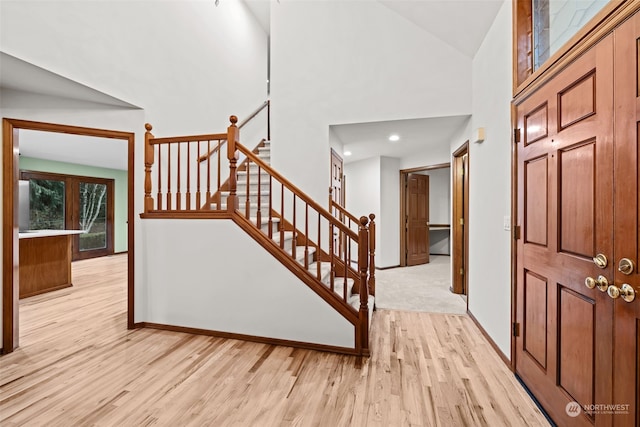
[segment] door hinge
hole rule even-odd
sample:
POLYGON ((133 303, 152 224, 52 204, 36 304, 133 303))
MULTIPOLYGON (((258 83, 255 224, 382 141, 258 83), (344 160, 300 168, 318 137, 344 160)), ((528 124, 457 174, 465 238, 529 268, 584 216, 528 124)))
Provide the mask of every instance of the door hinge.
POLYGON ((515 225, 513 229, 514 236, 514 240, 519 240, 520 238, 521 232, 521 228, 519 225, 515 225))
POLYGON ((516 337, 520 336, 520 324, 516 322, 513 322, 512 325, 512 333, 514 337, 516 337))
POLYGON ((464 225, 464 218, 460 218, 459 221, 460 225, 464 225))
POLYGON ((515 143, 519 143, 521 139, 521 132, 519 128, 515 128, 517 129, 514 129, 514 141, 515 143))
POLYGON ((464 276, 464 268, 461 267, 459 272, 461 276, 464 276))

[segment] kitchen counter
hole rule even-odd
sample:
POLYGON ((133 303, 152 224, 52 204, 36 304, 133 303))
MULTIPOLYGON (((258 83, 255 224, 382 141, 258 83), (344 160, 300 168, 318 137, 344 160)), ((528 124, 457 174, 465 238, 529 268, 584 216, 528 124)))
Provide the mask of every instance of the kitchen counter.
POLYGON ((84 230, 26 230, 28 231, 19 232, 19 239, 32 238, 46 237, 67 235, 82 234, 87 232, 84 230))
POLYGON ((86 232, 82 230, 29 230, 19 233, 19 297, 24 298, 72 286, 71 275, 72 245, 72 239, 74 235, 86 232))

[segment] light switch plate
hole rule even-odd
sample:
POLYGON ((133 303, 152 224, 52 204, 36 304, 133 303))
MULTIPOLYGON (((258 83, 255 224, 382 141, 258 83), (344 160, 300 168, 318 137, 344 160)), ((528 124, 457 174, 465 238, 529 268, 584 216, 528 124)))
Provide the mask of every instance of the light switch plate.
POLYGON ((511 219, 510 215, 505 215, 504 218, 503 226, 505 231, 510 231, 511 229, 511 219))

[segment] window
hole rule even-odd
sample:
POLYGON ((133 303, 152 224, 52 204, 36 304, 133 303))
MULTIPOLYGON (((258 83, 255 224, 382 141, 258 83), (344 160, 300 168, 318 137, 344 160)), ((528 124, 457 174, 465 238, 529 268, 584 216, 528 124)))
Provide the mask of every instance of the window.
POLYGON ((114 218, 113 193, 114 179, 109 179, 27 171, 21 171, 21 179, 29 181, 29 229, 80 229, 87 232, 74 236, 73 249, 73 260, 109 255, 113 253, 113 226, 114 218))
POLYGON ((634 0, 513 0, 514 24, 514 94, 518 93, 552 68, 560 68, 562 63, 567 63, 575 52, 585 50, 598 36, 593 28, 613 28, 616 22, 620 22, 633 11, 634 0))

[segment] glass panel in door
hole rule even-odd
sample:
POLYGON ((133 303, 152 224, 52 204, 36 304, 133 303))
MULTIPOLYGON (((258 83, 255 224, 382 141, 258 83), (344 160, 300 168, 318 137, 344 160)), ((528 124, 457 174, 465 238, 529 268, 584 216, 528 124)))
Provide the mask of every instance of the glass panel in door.
POLYGON ((87 182, 79 182, 79 209, 78 213, 79 223, 79 228, 87 232, 79 236, 79 252, 107 248, 107 184, 87 182))

